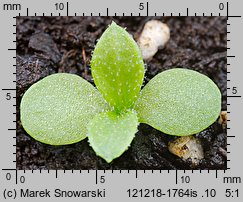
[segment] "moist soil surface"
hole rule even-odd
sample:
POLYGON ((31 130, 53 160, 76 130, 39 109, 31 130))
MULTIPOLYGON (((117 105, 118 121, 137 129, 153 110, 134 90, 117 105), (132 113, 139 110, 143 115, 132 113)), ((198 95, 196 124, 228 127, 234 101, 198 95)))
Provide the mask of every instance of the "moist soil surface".
POLYGON ((19 107, 22 96, 31 85, 41 79, 53 73, 64 72, 79 75, 94 85, 90 69, 90 63, 92 52, 98 39, 113 19, 121 27, 126 27, 128 32, 132 34, 136 41, 139 36, 145 23, 152 19, 160 20, 169 26, 171 37, 165 47, 160 49, 150 61, 146 61, 146 70, 145 84, 158 73, 174 67, 181 67, 195 70, 208 76, 218 85, 222 94, 222 110, 227 110, 226 95, 226 66, 227 62, 226 55, 226 49, 227 34, 225 17, 17 17, 17 24, 17 141, 17 169, 116 169, 223 169, 227 169, 226 144, 226 131, 217 121, 205 130, 195 135, 201 141, 204 152, 204 158, 196 166, 190 159, 185 161, 169 152, 168 143, 178 137, 167 135, 145 124, 140 124, 139 129, 129 149, 121 156, 109 164, 99 157, 95 153, 89 145, 87 139, 72 145, 60 146, 47 145, 39 142, 29 136, 22 127, 19 114, 19 107))

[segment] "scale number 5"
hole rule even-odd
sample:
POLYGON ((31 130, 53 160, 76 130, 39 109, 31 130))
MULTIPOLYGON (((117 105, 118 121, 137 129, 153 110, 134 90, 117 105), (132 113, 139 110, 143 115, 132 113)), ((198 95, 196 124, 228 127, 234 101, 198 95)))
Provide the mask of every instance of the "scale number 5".
POLYGON ((103 183, 101 184, 105 183, 105 176, 100 176, 100 183, 103 183))
POLYGON ((11 93, 6 93, 6 100, 11 100, 11 93))
POLYGON ((139 10, 144 10, 145 6, 144 7, 144 3, 139 3, 139 10))
POLYGON ((237 92, 237 87, 232 87, 232 94, 237 94, 238 90, 237 92))

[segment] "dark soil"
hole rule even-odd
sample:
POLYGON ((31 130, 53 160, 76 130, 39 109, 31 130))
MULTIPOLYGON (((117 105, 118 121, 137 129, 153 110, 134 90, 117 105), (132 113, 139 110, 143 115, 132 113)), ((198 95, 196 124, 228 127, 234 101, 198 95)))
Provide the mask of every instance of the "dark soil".
POLYGON ((216 122, 204 131, 196 135, 202 141, 205 157, 198 166, 193 166, 190 160, 184 161, 168 151, 168 142, 176 138, 165 134, 145 124, 140 124, 139 131, 134 139, 130 148, 120 157, 109 164, 97 156, 86 140, 67 146, 53 146, 40 143, 29 136, 22 127, 19 117, 19 104, 24 93, 31 85, 47 75, 59 72, 66 72, 79 75, 93 84, 90 68, 91 53, 94 49, 96 41, 111 22, 113 20, 128 30, 137 39, 146 21, 155 18, 167 23, 171 32, 171 38, 164 48, 158 51, 152 60, 146 63, 147 68, 145 84, 158 73, 174 67, 184 67, 196 70, 210 77, 219 87, 222 93, 222 110, 227 110, 226 97, 226 66, 227 62, 226 55, 226 17, 124 17, 17 17, 17 121, 17 169, 226 169, 227 158, 225 154, 226 149, 226 130, 216 122))

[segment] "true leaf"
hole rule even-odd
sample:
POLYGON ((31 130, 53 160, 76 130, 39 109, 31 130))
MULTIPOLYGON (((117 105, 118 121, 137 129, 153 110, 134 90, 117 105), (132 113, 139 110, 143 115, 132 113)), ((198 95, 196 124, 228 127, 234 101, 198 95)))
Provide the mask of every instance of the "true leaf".
POLYGON ((92 56, 91 67, 92 74, 95 83, 98 89, 106 100, 111 106, 115 108, 115 111, 119 112, 124 109, 131 108, 136 100, 143 82, 144 74, 144 65, 141 53, 136 43, 130 35, 124 29, 112 22, 112 23, 106 30, 102 35, 97 44, 95 48, 94 52, 92 56))
POLYGON ((103 158, 109 163, 114 159, 120 156, 124 151, 128 149, 137 131, 138 122, 136 113, 133 111, 129 111, 125 113, 119 115, 114 112, 110 111, 108 112, 102 113, 95 117, 90 123, 88 127, 88 137, 90 144, 96 153, 98 155, 103 158))
POLYGON ((47 77, 34 84, 27 90, 22 99, 20 108, 22 125, 29 135, 41 142, 53 145, 63 145, 77 142, 85 138, 87 133, 87 125, 92 118, 97 114, 107 109, 108 107, 101 95, 90 83, 76 75, 61 73, 54 74, 47 77))
POLYGON ((139 118, 139 122, 146 123, 163 132, 168 134, 181 136, 194 134, 203 130, 213 123, 219 115, 221 108, 221 94, 218 88, 213 81, 206 76, 197 72, 191 70, 175 68, 175 69, 168 70, 161 73, 154 77, 142 90, 135 107, 139 118))

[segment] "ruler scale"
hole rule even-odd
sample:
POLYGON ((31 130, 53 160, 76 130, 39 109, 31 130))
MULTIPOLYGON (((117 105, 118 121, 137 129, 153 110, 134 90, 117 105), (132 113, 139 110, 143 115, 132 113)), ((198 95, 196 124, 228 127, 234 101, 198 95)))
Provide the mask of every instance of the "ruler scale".
POLYGON ((57 200, 70 201, 80 200, 91 201, 152 201, 157 200, 186 201, 193 199, 204 201, 242 201, 243 197, 242 174, 242 149, 243 139, 240 128, 242 121, 240 112, 242 108, 242 93, 243 85, 241 68, 243 61, 241 55, 243 51, 242 45, 243 26, 242 11, 243 3, 239 1, 200 1, 186 0, 179 3, 174 0, 167 2, 157 0, 153 1, 123 1, 117 2, 106 0, 101 2, 93 0, 85 1, 61 1, 52 2, 45 0, 36 2, 28 0, 16 1, 2 0, 0 9, 2 32, 1 45, 0 49, 5 58, 1 58, 2 62, 0 85, 1 85, 1 97, 0 102, 2 123, 1 128, 1 170, 0 201, 7 201, 13 199, 20 201, 31 201, 40 200, 53 201, 57 200), (16 67, 16 16, 227 16, 227 110, 228 114, 227 137, 227 169, 223 170, 40 170, 16 170, 16 67))

